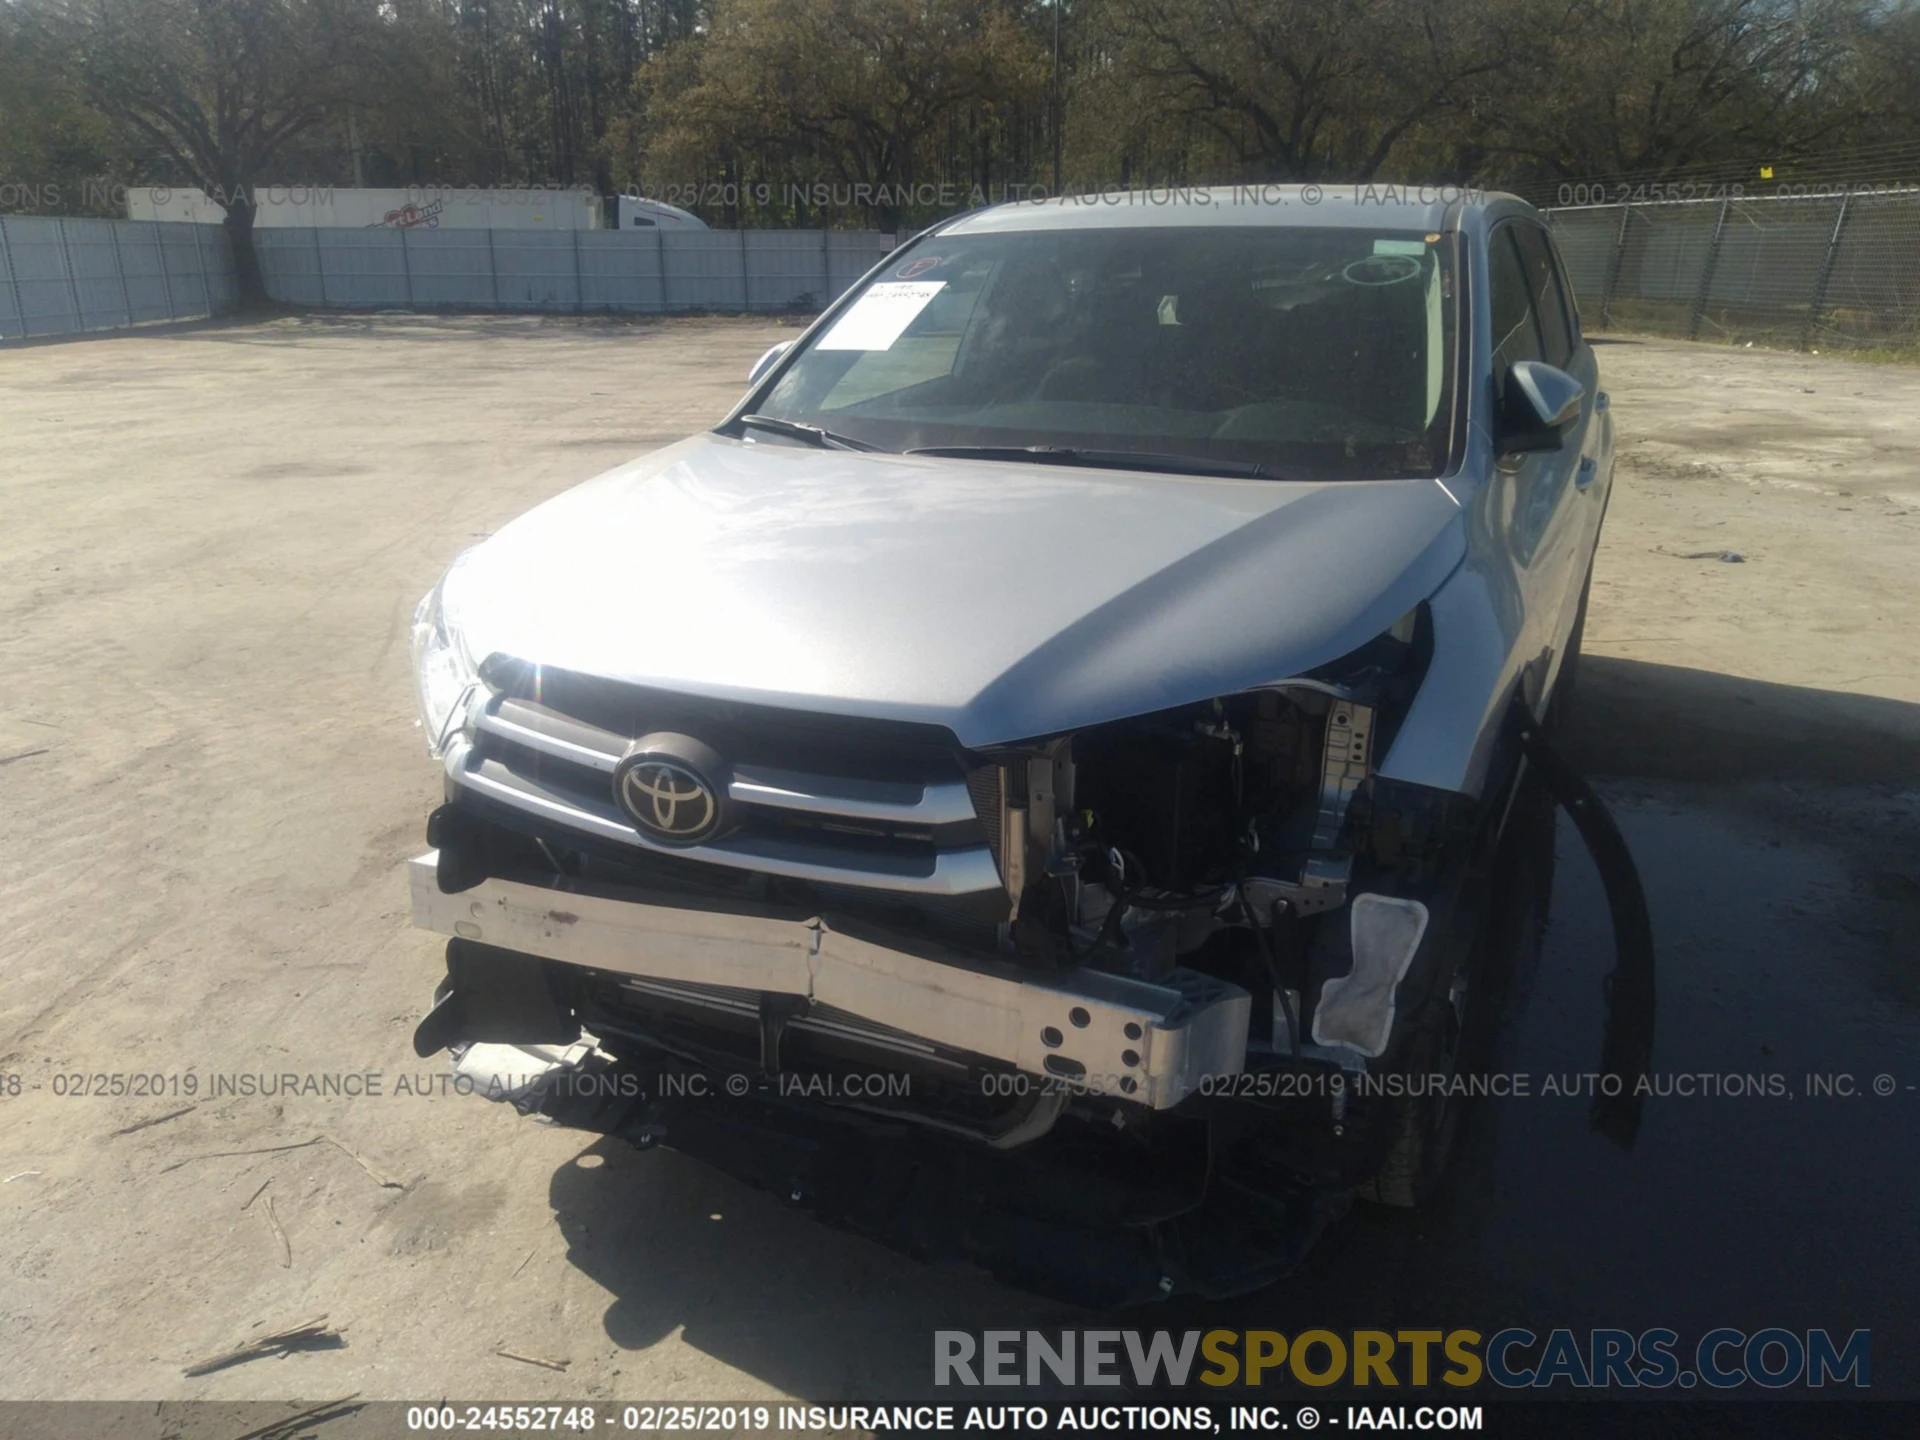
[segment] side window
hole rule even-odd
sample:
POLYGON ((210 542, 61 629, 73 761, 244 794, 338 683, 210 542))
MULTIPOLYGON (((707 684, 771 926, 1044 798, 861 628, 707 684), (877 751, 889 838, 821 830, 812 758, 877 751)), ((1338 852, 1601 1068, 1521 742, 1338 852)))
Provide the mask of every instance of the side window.
POLYGON ((1550 364, 1563 368, 1571 362, 1573 348, 1573 323, 1557 277, 1548 239, 1544 231, 1532 224, 1514 224, 1510 230, 1518 244, 1530 294, 1540 324, 1544 346, 1544 359, 1550 364))
POLYGON ((1574 345, 1577 349, 1581 341, 1583 329, 1577 294, 1574 288, 1565 260, 1557 245, 1549 234, 1548 247, 1561 294, 1564 299, 1574 345))
POLYGON ((1493 346, 1492 367, 1495 386, 1503 385, 1508 368, 1516 361, 1544 359, 1545 354, 1533 311, 1527 277, 1512 238, 1512 226, 1502 226, 1490 236, 1488 254, 1490 316, 1493 346))

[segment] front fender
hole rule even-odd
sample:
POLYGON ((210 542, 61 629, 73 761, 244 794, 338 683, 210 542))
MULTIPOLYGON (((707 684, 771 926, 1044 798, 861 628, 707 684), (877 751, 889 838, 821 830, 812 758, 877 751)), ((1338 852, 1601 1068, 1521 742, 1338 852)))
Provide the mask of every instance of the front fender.
POLYGON ((1481 546, 1472 546, 1467 557, 1430 600, 1434 651, 1424 680, 1378 773, 1387 779, 1479 797, 1484 789, 1494 744, 1529 660, 1520 650, 1526 610, 1512 569, 1495 562, 1481 546))

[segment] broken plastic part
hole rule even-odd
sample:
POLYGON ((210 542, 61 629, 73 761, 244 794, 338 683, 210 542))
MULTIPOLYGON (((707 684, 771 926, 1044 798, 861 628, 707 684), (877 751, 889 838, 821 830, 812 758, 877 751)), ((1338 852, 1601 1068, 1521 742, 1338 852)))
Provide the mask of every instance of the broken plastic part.
POLYGON ((466 1093, 529 1108, 556 1075, 573 1071, 594 1049, 594 1040, 584 1037, 570 1045, 519 1045, 478 1041, 464 1047, 452 1065, 456 1081, 466 1093))
POLYGON ((1354 898, 1349 908, 1353 963, 1349 974, 1326 981, 1312 1025, 1313 1040, 1322 1045, 1345 1045, 1372 1059, 1385 1053, 1395 1019, 1395 994, 1425 934, 1429 916, 1425 905, 1415 900, 1364 893, 1354 898))
POLYGON ((1624 837, 1596 793, 1535 728, 1527 728, 1519 737, 1530 763, 1536 766, 1549 791, 1570 817, 1600 872, 1614 932, 1616 962, 1606 981, 1608 1011, 1600 1073, 1618 1077, 1622 1083, 1597 1095, 1590 1112, 1590 1125, 1623 1149, 1633 1148, 1641 1117, 1641 1082, 1650 1071, 1657 1007, 1655 960, 1651 924, 1643 887, 1624 837))

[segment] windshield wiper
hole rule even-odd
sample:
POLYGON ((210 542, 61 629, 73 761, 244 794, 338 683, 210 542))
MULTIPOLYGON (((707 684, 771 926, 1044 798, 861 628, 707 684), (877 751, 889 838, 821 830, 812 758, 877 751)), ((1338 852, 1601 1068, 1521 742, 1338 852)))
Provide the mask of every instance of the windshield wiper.
POLYGON ((1148 451, 1111 450, 1043 445, 1021 446, 993 445, 953 445, 914 448, 902 453, 912 455, 1085 466, 1197 475, 1260 478, 1269 473, 1262 464, 1148 451))
POLYGON ((758 414, 748 414, 738 417, 737 423, 743 426, 760 429, 805 440, 821 448, 838 449, 866 452, 878 451, 880 447, 816 426, 758 414))

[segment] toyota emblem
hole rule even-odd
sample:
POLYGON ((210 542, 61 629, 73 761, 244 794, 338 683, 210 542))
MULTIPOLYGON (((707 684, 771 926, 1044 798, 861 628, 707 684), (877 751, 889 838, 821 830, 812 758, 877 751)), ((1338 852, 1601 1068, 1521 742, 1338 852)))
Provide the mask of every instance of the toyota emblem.
POLYGON ((615 799, 645 837, 673 845, 694 844, 714 834, 720 827, 724 810, 724 792, 720 787, 718 756, 705 746, 684 736, 650 735, 637 742, 614 770, 615 799))

